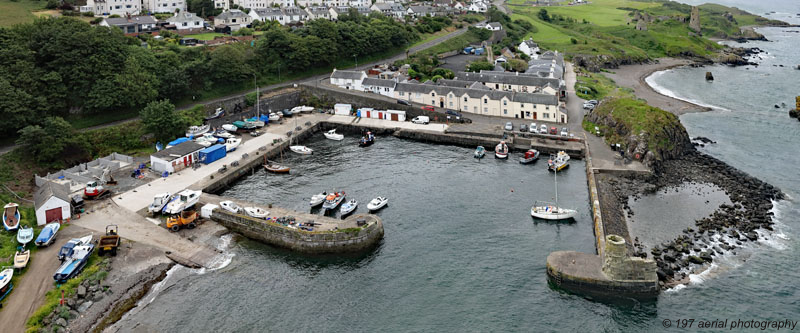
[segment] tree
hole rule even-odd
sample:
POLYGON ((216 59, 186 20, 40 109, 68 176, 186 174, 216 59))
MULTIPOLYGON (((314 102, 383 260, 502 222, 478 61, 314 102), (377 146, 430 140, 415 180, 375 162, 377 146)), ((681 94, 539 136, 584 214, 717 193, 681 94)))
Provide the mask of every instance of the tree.
POLYGON ((482 70, 491 70, 495 68, 492 64, 485 60, 479 60, 473 62, 469 64, 468 69, 468 71, 473 72, 479 72, 482 70))
POLYGON ((543 9, 540 9, 537 15, 540 19, 544 21, 549 22, 551 21, 551 19, 546 9, 542 8, 543 9))
POLYGON ((436 76, 440 76, 443 78, 448 79, 452 79, 454 78, 454 74, 451 70, 443 68, 435 68, 431 73, 431 75, 436 76))
POLYGON ((511 59, 509 63, 509 67, 512 71, 519 72, 523 72, 527 69, 528 65, 526 61, 519 59, 511 59))
POLYGON ((150 102, 140 111, 140 116, 143 126, 148 132, 153 134, 158 140, 167 141, 181 134, 187 125, 176 111, 175 106, 166 99, 163 100, 150 102))
POLYGON ((62 153, 66 147, 74 145, 79 146, 78 138, 71 125, 62 118, 58 117, 47 117, 41 127, 38 125, 29 125, 18 131, 19 137, 15 143, 19 145, 24 146, 27 150, 34 158, 37 162, 54 162, 62 153))

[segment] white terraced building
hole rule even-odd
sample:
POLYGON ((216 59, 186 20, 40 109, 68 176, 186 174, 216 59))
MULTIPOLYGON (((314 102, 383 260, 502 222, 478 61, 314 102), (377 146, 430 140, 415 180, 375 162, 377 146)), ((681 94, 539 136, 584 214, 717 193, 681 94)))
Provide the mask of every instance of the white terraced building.
POLYGON ((353 71, 339 70, 335 69, 331 75, 330 79, 330 83, 345 89, 352 89, 360 91, 363 91, 363 87, 362 84, 363 80, 367 78, 367 75, 362 71, 353 71))

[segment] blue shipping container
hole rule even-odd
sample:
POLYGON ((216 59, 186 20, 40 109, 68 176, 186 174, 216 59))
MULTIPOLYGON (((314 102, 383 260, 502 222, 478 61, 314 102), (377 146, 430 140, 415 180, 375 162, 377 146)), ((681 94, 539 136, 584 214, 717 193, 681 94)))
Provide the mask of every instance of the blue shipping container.
POLYGON ((226 149, 225 145, 221 144, 217 144, 199 151, 198 158, 205 164, 209 164, 220 159, 224 158, 226 155, 226 149))

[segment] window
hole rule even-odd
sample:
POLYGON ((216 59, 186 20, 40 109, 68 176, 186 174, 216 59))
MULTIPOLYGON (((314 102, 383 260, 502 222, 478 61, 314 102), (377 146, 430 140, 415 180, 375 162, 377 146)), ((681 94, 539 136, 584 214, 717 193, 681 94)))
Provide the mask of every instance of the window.
POLYGON ((526 112, 526 117, 530 117, 531 116, 531 112, 526 112))
POLYGON ((550 117, 549 118, 550 114, 548 113, 543 113, 543 118, 545 119, 549 119, 550 117))
POLYGON ((126 8, 131 8, 131 5, 126 5, 126 8))
POLYGON ((465 112, 468 111, 468 107, 466 106, 464 106, 463 109, 465 112))
POLYGON ((236 23, 236 19, 234 19, 236 18, 232 19, 232 23, 236 23))
POLYGON ((488 103, 488 99, 484 98, 484 104, 487 104, 488 103))
POLYGON ((488 113, 488 108, 484 107, 484 113, 488 113))
POLYGON ((432 99, 431 102, 432 105, 435 105, 436 104, 435 99, 432 99))
POLYGON ((453 107, 453 103, 451 100, 449 103, 450 108, 451 107, 453 107))
POLYGON ((524 108, 524 104, 520 104, 520 108, 524 108))
POLYGON ((422 95, 420 93, 416 93, 415 96, 416 97, 418 98, 422 95))
POLYGON ((546 110, 549 110, 549 106, 550 105, 546 106, 546 110))
POLYGON ((503 109, 504 114, 508 114, 507 109, 503 109))
POLYGON ((404 92, 399 92, 399 96, 404 96, 404 92))
POLYGON ((537 107, 537 106, 535 103, 533 106, 533 109, 536 109, 537 107))
POLYGON ((187 26, 187 22, 183 22, 182 25, 183 26, 187 26))
POLYGON ((434 97, 435 96, 435 92, 431 92, 431 96, 434 97))
POLYGON ((505 100, 503 100, 503 105, 506 106, 507 105, 507 101, 505 100))
POLYGON ((466 97, 463 98, 465 103, 466 102, 468 101, 468 98, 466 97))
POLYGON ((495 89, 499 89, 499 84, 495 84, 495 89))

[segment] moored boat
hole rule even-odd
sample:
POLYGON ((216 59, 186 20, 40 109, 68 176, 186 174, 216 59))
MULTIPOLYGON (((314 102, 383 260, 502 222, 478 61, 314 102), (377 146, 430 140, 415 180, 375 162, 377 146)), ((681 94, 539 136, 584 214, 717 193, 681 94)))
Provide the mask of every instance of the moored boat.
POLYGON ((259 207, 245 207, 244 210, 246 214, 247 215, 256 218, 266 218, 267 215, 269 215, 269 212, 259 207))
POLYGON ((568 167, 569 165, 570 156, 564 151, 560 151, 555 155, 551 155, 548 161, 548 170, 555 171, 555 172, 560 171, 568 167))
POLYGON ((85 245, 77 246, 73 249, 72 255, 66 258, 53 276, 55 281, 59 283, 63 283, 79 274, 85 266, 95 246, 91 243, 85 245))
POLYGON ((58 232, 60 228, 60 223, 56 222, 51 222, 53 223, 49 223, 43 227, 35 241, 35 245, 40 246, 46 246, 51 244, 55 239, 58 232))
POLYGON ((564 220, 573 219, 577 214, 577 210, 565 208, 559 206, 558 201, 557 173, 554 173, 555 203, 555 204, 544 202, 535 202, 531 209, 531 217, 547 220, 564 220))
POLYGON ((265 170, 272 173, 288 173, 290 172, 290 168, 273 161, 267 161, 264 165, 265 170))
POLYGON ((323 208, 326 210, 331 210, 336 208, 345 199, 346 195, 344 191, 340 191, 342 192, 335 192, 327 195, 323 204, 323 208))
POLYGON ((367 207, 370 212, 379 210, 386 206, 388 203, 388 198, 378 196, 380 197, 375 198, 367 204, 367 207))
POLYGON ((210 125, 206 124, 207 125, 197 126, 190 126, 188 130, 186 131, 185 136, 188 137, 194 137, 207 133, 210 129, 210 125))
POLYGON ((366 147, 371 145, 374 144, 375 138, 374 134, 371 133, 373 132, 368 131, 365 136, 362 137, 359 142, 359 146, 362 147, 366 147))
POLYGON ((327 192, 321 192, 323 193, 316 194, 311 197, 309 203, 311 207, 315 207, 321 205, 325 200, 328 194, 327 192))
POLYGON ((357 207, 358 203, 356 200, 349 200, 349 201, 341 205, 340 210, 340 215, 344 217, 344 216, 349 214, 355 211, 357 207))
POLYGON ((495 157, 498 159, 507 159, 508 155, 509 149, 505 141, 501 141, 495 148, 495 157))
POLYGON ((290 150, 296 153, 305 155, 309 155, 313 153, 313 150, 305 146, 297 145, 295 146, 289 146, 290 150))
POLYGON ((229 132, 236 132, 238 129, 238 127, 233 124, 223 124, 222 127, 225 130, 229 132))
POLYGON ((30 258, 30 250, 21 248, 16 251, 14 258, 14 268, 17 269, 21 269, 27 266, 28 263, 30 258))
POLYGON ((473 154, 474 158, 482 159, 485 155, 485 148, 482 146, 478 146, 473 154))
POLYGON ((17 240, 23 247, 32 240, 33 240, 34 233, 34 229, 30 227, 21 227, 17 232, 17 240))
POLYGON ((0 271, 0 302, 10 293, 13 288, 13 285, 11 281, 13 276, 13 268, 8 268, 0 271))
POLYGON ((4 210, 2 218, 3 225, 6 231, 11 231, 19 229, 19 223, 21 218, 20 216, 20 212, 18 208, 18 204, 14 203, 9 203, 4 206, 4 210))
POLYGON ((241 144, 242 140, 241 138, 229 138, 225 141, 226 151, 229 152, 234 151, 241 144))
POLYGON ((222 201, 219 203, 222 208, 228 211, 233 213, 237 213, 237 214, 241 212, 241 207, 237 204, 232 201, 228 200, 224 201, 222 201))
POLYGON ((199 200, 201 192, 187 189, 177 194, 175 199, 169 202, 166 206, 163 211, 165 214, 172 215, 177 214, 186 209, 193 207, 199 200))
POLYGON ((524 155, 520 158, 519 162, 522 164, 527 164, 531 163, 535 161, 539 158, 540 152, 534 149, 529 149, 531 150, 526 151, 524 155))
POLYGON ((328 139, 338 141, 340 141, 344 139, 344 135, 336 133, 336 129, 332 129, 323 134, 328 139))

